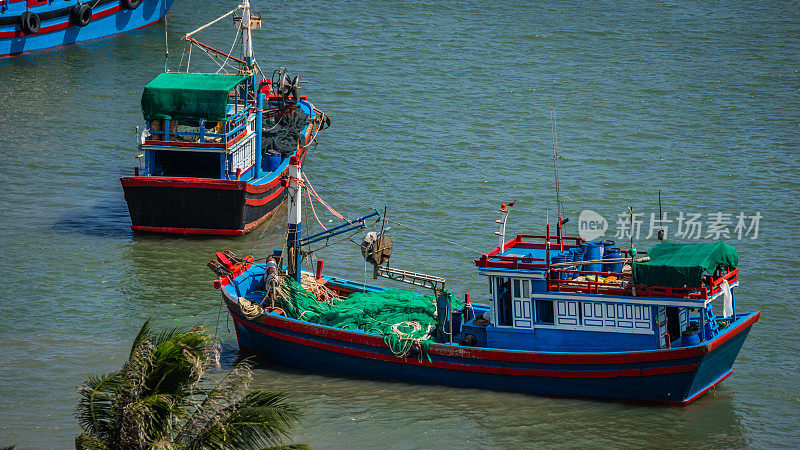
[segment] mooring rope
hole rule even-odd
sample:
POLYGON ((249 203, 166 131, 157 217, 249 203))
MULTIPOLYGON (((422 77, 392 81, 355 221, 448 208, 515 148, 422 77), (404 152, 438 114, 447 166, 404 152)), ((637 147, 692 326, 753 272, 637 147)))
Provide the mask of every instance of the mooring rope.
POLYGON ((386 222, 391 222, 399 226, 404 227, 443 241, 457 246, 465 249, 479 254, 483 254, 484 252, 476 250, 453 241, 424 231, 408 225, 402 223, 393 219, 385 218, 386 222))

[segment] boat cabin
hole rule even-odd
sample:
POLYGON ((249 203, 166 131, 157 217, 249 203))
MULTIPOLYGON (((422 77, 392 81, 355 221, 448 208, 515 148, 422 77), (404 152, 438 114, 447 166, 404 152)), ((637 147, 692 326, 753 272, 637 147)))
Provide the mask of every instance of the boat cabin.
MULTIPOLYGON (((269 96, 269 86, 253 87, 254 77, 240 75, 182 73, 162 73, 146 86, 142 95, 141 106, 146 125, 140 144, 140 154, 144 159, 143 176, 207 178, 226 180, 251 180, 277 170, 284 158, 262 158, 262 121, 265 117, 263 107, 267 104, 275 116, 294 111, 292 106, 280 105, 269 96), (257 91, 268 95, 254 95, 257 91)), ((303 109, 304 117, 313 115, 307 102, 298 102, 297 107, 303 109)))
POLYGON ((488 278, 489 315, 478 311, 462 326, 462 336, 473 335, 468 341, 483 347, 541 351, 627 351, 660 349, 698 344, 717 335, 724 317, 733 317, 735 306, 733 288, 738 285, 735 248, 725 244, 680 244, 661 242, 648 252, 634 253, 614 247, 613 241, 583 243, 578 237, 557 238, 545 235, 518 235, 480 258, 476 263, 480 274, 488 278), (725 302, 725 316, 716 316, 710 304, 719 298, 725 302), (707 275, 702 274, 704 267, 710 269, 707 275))

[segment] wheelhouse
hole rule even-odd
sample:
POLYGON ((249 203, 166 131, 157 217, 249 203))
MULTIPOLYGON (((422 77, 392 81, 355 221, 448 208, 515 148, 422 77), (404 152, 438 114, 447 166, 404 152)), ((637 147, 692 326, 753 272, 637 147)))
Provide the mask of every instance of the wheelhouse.
POLYGON ((142 97, 142 111, 147 124, 140 144, 141 154, 144 158, 144 176, 211 178, 227 180, 240 179, 248 180, 257 177, 256 167, 260 162, 259 100, 254 94, 253 77, 236 75, 179 73, 161 73, 145 87, 142 97))
POLYGON ((650 250, 659 253, 659 258, 650 258, 645 251, 633 256, 630 251, 614 249, 625 263, 601 264, 571 264, 558 258, 567 253, 580 251, 582 247, 580 237, 565 237, 552 246, 548 235, 517 235, 514 239, 482 256, 476 263, 480 274, 488 278, 490 311, 487 324, 480 316, 465 323, 462 332, 475 336, 477 346, 525 350, 552 351, 615 351, 660 349, 692 345, 713 338, 726 324, 725 319, 734 317, 735 305, 733 288, 738 285, 735 249, 724 244, 684 244, 662 243, 650 250), (687 277, 676 276, 674 267, 659 265, 664 259, 662 245, 668 247, 667 255, 674 255, 674 249, 688 247, 697 255, 719 254, 712 264, 715 269, 709 274, 700 276, 692 260, 682 259, 687 277), (729 309, 726 316, 715 315, 711 303, 720 298, 729 309), (671 282, 660 281, 665 271, 670 273, 671 282))

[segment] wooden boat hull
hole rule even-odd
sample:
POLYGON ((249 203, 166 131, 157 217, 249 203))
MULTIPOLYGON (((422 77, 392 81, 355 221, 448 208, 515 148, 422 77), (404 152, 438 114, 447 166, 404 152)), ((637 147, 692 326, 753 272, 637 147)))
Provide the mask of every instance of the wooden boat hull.
POLYGON ((250 320, 241 314, 233 297, 223 288, 223 294, 234 322, 239 346, 243 351, 255 353, 280 364, 312 371, 351 376, 531 393, 541 395, 651 401, 685 405, 698 398, 730 375, 733 363, 751 327, 760 318, 758 312, 739 315, 732 325, 713 340, 698 346, 650 351, 602 353, 548 353, 524 351, 510 351, 432 344, 428 355, 400 358, 392 354, 380 336, 316 325, 273 314, 264 315, 256 320, 250 320))
MULTIPOLYGON (((87 25, 80 27, 72 23, 67 8, 73 4, 65 3, 61 5, 54 5, 57 9, 46 6, 37 6, 30 8, 31 12, 37 13, 41 18, 41 27, 37 33, 23 34, 18 16, 24 9, 15 14, 10 9, 0 16, 0 57, 18 54, 26 52, 45 49, 103 37, 140 28, 154 23, 164 18, 175 0, 143 0, 139 6, 132 10, 125 9, 118 0, 112 1, 100 1, 93 7, 91 19, 87 25)), ((94 5, 93 1, 88 4, 94 5)))

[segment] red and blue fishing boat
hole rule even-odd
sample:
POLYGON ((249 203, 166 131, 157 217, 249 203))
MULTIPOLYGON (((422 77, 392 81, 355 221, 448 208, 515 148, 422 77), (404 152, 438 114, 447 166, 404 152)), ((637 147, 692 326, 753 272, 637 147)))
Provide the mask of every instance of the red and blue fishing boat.
POLYGON ((329 119, 299 93, 300 76, 290 77, 284 68, 277 69, 270 78, 265 78, 253 56, 251 30, 261 27, 261 18, 251 14, 249 0, 242 5, 213 21, 184 36, 187 46, 185 71, 161 73, 143 89, 141 108, 145 121, 144 132, 139 133, 138 164, 132 176, 121 177, 121 182, 134 231, 198 235, 241 235, 253 230, 271 215, 286 198, 285 186, 280 182, 292 156, 302 163, 318 131, 329 125, 329 119), (241 45, 242 57, 234 56, 197 40, 196 34, 230 15, 237 30, 235 41, 241 45), (193 50, 214 58, 219 65, 213 73, 188 73, 193 50))
POLYGON ((83 2, 76 0, 0 0, 0 57, 55 47, 107 36, 147 26, 163 19, 175 0, 90 0, 83 2))
POLYGON ((364 227, 377 212, 307 237, 301 237, 300 204, 303 177, 295 160, 286 179, 290 193, 287 251, 275 250, 265 263, 223 252, 208 264, 219 276, 215 282, 232 317, 240 349, 287 366, 340 375, 522 392, 543 395, 661 402, 683 406, 699 398, 731 375, 734 362, 759 312, 737 312, 734 290, 739 284, 736 249, 724 243, 685 244, 660 242, 646 252, 619 249, 611 242, 583 242, 581 238, 564 236, 560 217, 556 235, 551 235, 549 224, 542 235, 519 234, 506 241, 505 230, 510 206, 501 206, 498 247, 483 254, 475 261, 478 273, 487 279, 489 304, 470 303, 468 293, 463 304, 445 289, 445 279, 389 267, 392 244, 383 227, 366 235, 361 247, 367 261, 373 265, 373 274, 431 289, 434 294, 421 299, 429 302, 431 323, 414 323, 404 315, 391 316, 388 309, 407 310, 420 299, 409 298, 375 308, 373 297, 387 296, 386 288, 323 275, 319 261, 316 273, 301 272, 300 261, 304 246, 364 227), (396 345, 390 332, 375 331, 391 317, 396 321, 390 329, 404 332, 408 345, 396 345), (358 320, 338 321, 348 326, 331 326, 330 317, 342 317, 341 308, 362 312, 358 320), (288 262, 285 273, 280 260, 288 262))

